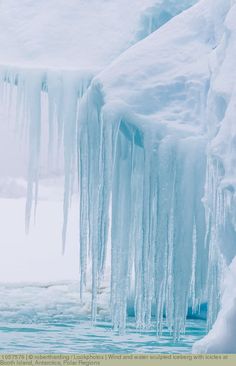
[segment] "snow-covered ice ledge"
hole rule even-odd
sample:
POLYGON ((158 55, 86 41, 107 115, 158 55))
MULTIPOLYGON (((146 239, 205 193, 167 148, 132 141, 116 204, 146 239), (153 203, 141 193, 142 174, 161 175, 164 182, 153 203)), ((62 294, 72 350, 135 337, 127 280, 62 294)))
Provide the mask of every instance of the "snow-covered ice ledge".
MULTIPOLYGON (((95 320, 97 309, 97 293, 107 266, 111 265, 111 313, 114 326, 121 331, 125 329, 127 305, 132 300, 138 327, 147 327, 153 314, 156 318, 157 332, 161 333, 164 313, 168 326, 176 339, 183 330, 189 305, 196 311, 203 301, 208 301, 208 322, 210 327, 218 317, 211 333, 194 347, 195 352, 236 352, 235 347, 235 327, 226 325, 235 320, 235 259, 235 204, 235 128, 233 119, 235 106, 235 81, 234 60, 236 48, 234 19, 236 8, 233 1, 217 0, 202 0, 195 6, 174 18, 151 35, 127 50, 94 78, 91 74, 61 73, 59 78, 57 73, 33 70, 1 72, 3 85, 7 83, 5 96, 11 101, 11 91, 17 83, 18 111, 23 108, 23 120, 29 120, 29 183, 26 214, 26 226, 28 227, 34 191, 37 200, 38 171, 40 144, 40 119, 42 91, 48 91, 49 121, 58 120, 59 133, 51 122, 51 135, 64 135, 65 192, 63 241, 65 245, 67 217, 76 159, 78 158, 78 173, 80 185, 80 277, 82 298, 88 272, 88 263, 92 262, 92 315, 95 320), (226 267, 230 269, 232 276, 221 299, 221 310, 218 315, 221 276, 226 267), (226 338, 218 329, 223 325, 228 333, 226 338), (234 341, 228 342, 228 337, 234 341)), ((51 138, 49 145, 54 145, 51 138)))

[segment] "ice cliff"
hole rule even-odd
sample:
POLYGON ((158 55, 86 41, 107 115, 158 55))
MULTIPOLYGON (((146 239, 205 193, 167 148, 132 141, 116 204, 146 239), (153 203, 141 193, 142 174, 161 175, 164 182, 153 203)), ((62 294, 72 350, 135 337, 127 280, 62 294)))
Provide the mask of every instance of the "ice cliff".
POLYGON ((130 7, 125 1, 71 1, 65 9, 65 2, 43 1, 36 6, 32 1, 22 1, 20 5, 15 1, 1 1, 0 29, 6 29, 1 33, 0 44, 5 51, 0 60, 1 65, 0 74, 4 104, 16 107, 17 124, 28 131, 29 157, 26 214, 26 227, 29 227, 33 200, 37 201, 43 120, 48 119, 49 155, 58 150, 63 139, 65 180, 63 246, 65 250, 68 212, 73 183, 77 174, 79 183, 80 209, 79 215, 80 279, 81 298, 92 271, 92 317, 96 319, 98 293, 105 273, 111 269, 110 286, 111 317, 115 328, 124 332, 128 305, 134 308, 137 326, 148 327, 154 316, 156 320, 157 333, 161 334, 164 319, 175 339, 184 329, 188 307, 197 312, 203 302, 208 302, 208 327, 213 327, 209 334, 194 347, 195 352, 235 352, 236 289, 235 268, 235 138, 234 116, 235 104, 235 79, 234 62, 236 50, 235 2, 230 0, 203 0, 194 5, 195 1, 134 1, 130 7), (49 118, 42 118, 43 112, 47 107, 49 118))

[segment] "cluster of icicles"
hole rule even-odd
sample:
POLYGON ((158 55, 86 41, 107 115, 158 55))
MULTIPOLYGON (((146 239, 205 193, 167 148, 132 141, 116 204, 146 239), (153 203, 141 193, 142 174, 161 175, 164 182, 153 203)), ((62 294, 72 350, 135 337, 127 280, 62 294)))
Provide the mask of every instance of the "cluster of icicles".
POLYGON ((104 106, 100 83, 88 72, 58 72, 35 70, 16 70, 3 68, 1 72, 1 94, 4 105, 16 109, 17 123, 28 131, 29 160, 28 167, 28 189, 26 207, 26 230, 29 226, 33 202, 37 202, 39 174, 42 98, 47 97, 49 129, 49 153, 63 140, 65 179, 63 245, 65 250, 67 219, 74 177, 78 173, 80 205, 80 234, 79 238, 80 256, 80 289, 82 298, 88 275, 88 267, 92 272, 92 319, 96 320, 98 292, 107 267, 111 268, 110 287, 110 309, 114 328, 122 332, 126 329, 127 307, 133 307, 137 326, 143 328, 148 327, 156 321, 157 334, 161 334, 164 324, 176 339, 184 329, 188 308, 197 313, 201 303, 208 302, 208 319, 211 326, 218 311, 219 282, 220 276, 219 256, 216 249, 217 235, 216 229, 222 210, 219 205, 224 205, 217 187, 217 167, 206 156, 207 139, 203 136, 177 135, 159 136, 157 128, 155 133, 137 127, 134 120, 120 108, 104 106), (202 199, 205 195, 205 208, 202 199))

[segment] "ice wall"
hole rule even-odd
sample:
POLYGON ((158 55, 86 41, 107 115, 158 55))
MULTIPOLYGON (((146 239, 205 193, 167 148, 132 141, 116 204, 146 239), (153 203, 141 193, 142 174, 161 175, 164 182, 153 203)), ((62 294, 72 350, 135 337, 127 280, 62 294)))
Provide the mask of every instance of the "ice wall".
POLYGON ((214 251, 218 249, 227 265, 229 265, 222 287, 222 292, 221 309, 213 328, 209 334, 202 340, 195 345, 194 352, 225 353, 236 353, 235 330, 236 311, 235 302, 235 286, 236 282, 235 265, 236 246, 235 203, 235 123, 234 119, 235 113, 235 80, 234 62, 236 51, 236 30, 235 23, 236 9, 235 2, 231 2, 231 7, 222 26, 222 37, 215 50, 212 55, 210 64, 213 76, 208 100, 209 134, 211 138, 208 153, 208 183, 206 186, 206 203, 210 230, 211 240, 215 248, 214 251))

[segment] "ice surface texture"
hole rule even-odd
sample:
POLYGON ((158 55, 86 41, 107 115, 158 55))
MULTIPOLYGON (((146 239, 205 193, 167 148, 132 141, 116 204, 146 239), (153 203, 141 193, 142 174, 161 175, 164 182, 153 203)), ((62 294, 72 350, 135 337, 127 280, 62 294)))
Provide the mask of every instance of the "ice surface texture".
MULTIPOLYGON (((102 61, 96 64, 91 57, 86 71, 80 58, 71 66, 84 69, 62 71, 49 54, 49 69, 30 69, 24 65, 29 61, 23 58, 24 68, 2 66, 1 77, 5 103, 11 103, 12 90, 17 89, 17 115, 23 115, 19 122, 27 120, 29 135, 29 156, 28 189, 26 209, 26 227, 28 228, 31 215, 33 199, 37 202, 39 172, 41 113, 41 98, 47 92, 49 115, 49 144, 51 151, 64 139, 65 186, 64 207, 63 250, 65 249, 67 220, 71 193, 76 170, 78 174, 80 201, 80 288, 81 298, 91 269, 92 273, 92 318, 96 320, 97 308, 97 295, 107 268, 111 266, 110 291, 111 316, 115 328, 124 331, 128 304, 133 303, 137 326, 147 328, 155 315, 157 332, 161 334, 164 314, 169 329, 176 339, 183 330, 189 305, 195 311, 203 301, 208 301, 208 323, 210 328, 214 322, 219 310, 220 283, 224 266, 231 262, 235 254, 235 199, 234 160, 235 130, 233 118, 235 105, 234 92, 235 81, 233 65, 235 50, 234 1, 213 0, 203 0, 188 10, 180 12, 194 2, 183 2, 179 9, 174 1, 167 1, 168 7, 162 7, 162 3, 148 2, 140 21, 127 22, 137 31, 127 31, 123 40, 108 56, 98 47, 102 61)), ((87 55, 87 48, 81 47, 81 59, 87 55)), ((8 65, 12 55, 8 55, 4 63, 8 65)), ((41 63, 48 63, 45 57, 41 63)), ((32 55, 30 63, 35 63, 32 55)), ((222 307, 226 301, 223 296, 222 307)), ((137 9, 141 9, 137 0, 137 9)))

